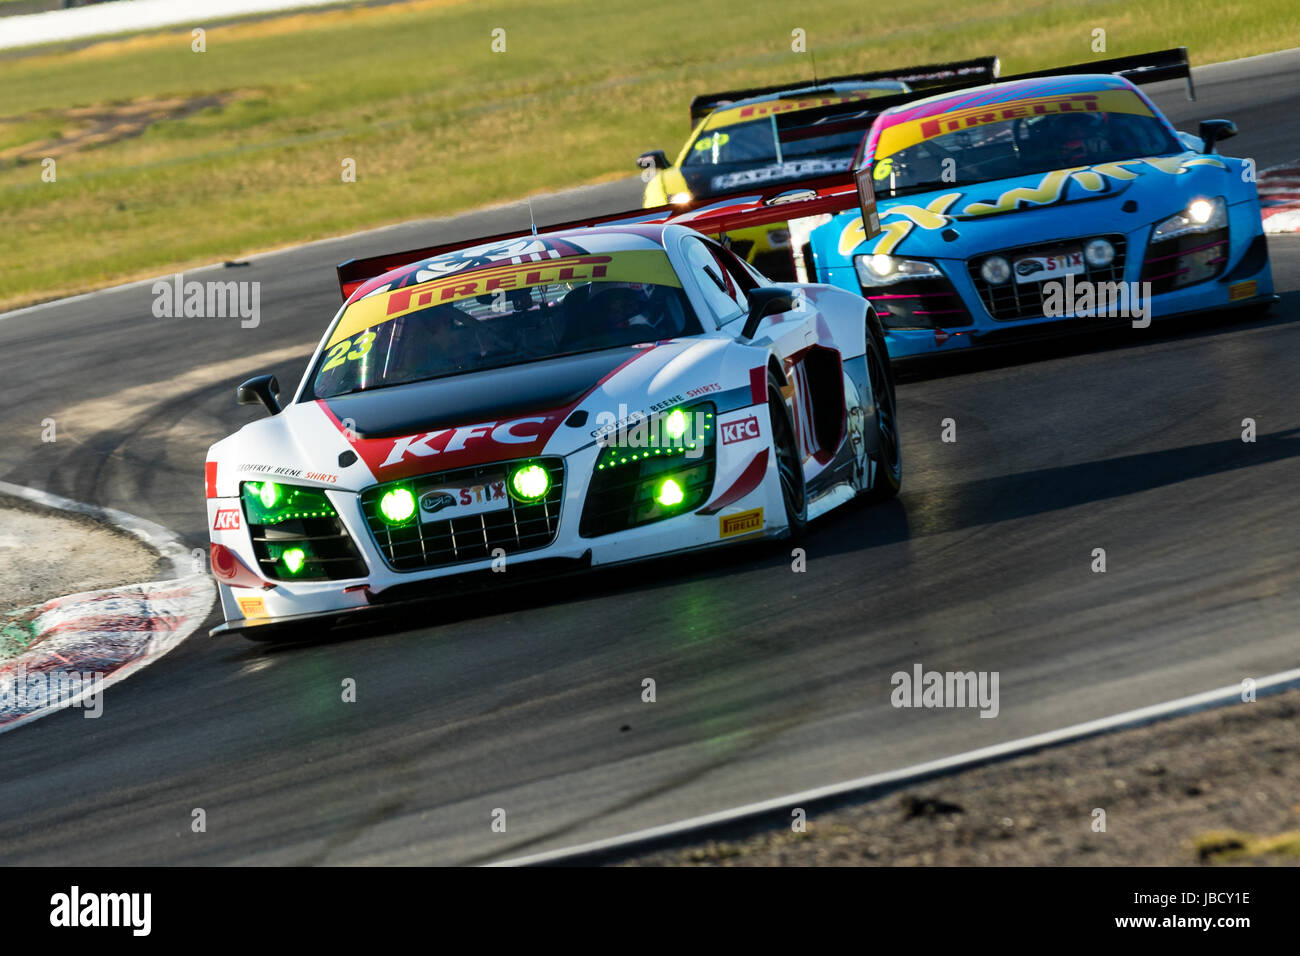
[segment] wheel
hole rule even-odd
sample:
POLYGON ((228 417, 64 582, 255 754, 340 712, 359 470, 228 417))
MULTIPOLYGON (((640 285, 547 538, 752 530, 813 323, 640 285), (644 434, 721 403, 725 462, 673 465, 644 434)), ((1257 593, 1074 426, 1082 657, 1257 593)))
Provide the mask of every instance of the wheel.
POLYGON ((768 404, 773 433, 773 441, 785 512, 790 538, 800 538, 807 526, 807 504, 803 470, 788 410, 776 379, 769 370, 768 381, 768 404))
POLYGON ((901 444, 898 434, 895 397, 895 383, 885 347, 873 329, 869 325, 866 338, 866 355, 871 391, 876 409, 875 422, 878 435, 879 452, 870 456, 876 465, 873 486, 862 496, 869 502, 884 501, 897 495, 901 486, 902 475, 901 444))

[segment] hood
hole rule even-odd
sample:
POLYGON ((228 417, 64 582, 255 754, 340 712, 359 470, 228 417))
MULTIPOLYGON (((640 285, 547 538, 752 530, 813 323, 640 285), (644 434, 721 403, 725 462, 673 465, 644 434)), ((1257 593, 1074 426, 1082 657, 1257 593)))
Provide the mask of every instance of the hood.
POLYGON ((962 259, 1001 247, 1092 233, 1126 232, 1177 213, 1198 195, 1223 195, 1229 191, 1230 165, 1240 162, 1190 152, 1170 157, 1154 157, 1054 170, 1049 172, 880 200, 878 206, 882 234, 864 242, 860 215, 843 214, 825 226, 840 257, 871 253, 962 259))
POLYGON ((553 358, 547 360, 406 384, 323 399, 323 403, 338 421, 351 421, 351 431, 360 439, 395 437, 477 422, 498 421, 573 406, 608 374, 638 355, 643 349, 627 347, 553 358))
POLYGON ((276 416, 257 420, 211 448, 208 460, 219 462, 217 481, 221 495, 234 495, 237 481, 262 477, 356 491, 375 482, 540 455, 568 455, 594 442, 602 429, 700 397, 721 392, 726 381, 748 382, 749 350, 735 347, 724 333, 715 334, 566 357, 335 398, 294 403, 276 416))

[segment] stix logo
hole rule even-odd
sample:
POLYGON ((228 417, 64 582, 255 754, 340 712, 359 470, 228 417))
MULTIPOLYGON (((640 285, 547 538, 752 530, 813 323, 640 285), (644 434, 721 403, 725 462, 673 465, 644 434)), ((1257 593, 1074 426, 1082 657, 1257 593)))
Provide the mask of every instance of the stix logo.
POLYGON ((719 538, 727 538, 747 534, 761 530, 764 526, 763 509, 757 508, 732 515, 719 517, 719 538))
POLYGON ((460 505, 467 505, 477 502, 485 502, 499 500, 507 497, 504 480, 478 485, 460 488, 459 493, 460 505))
POLYGON ((433 514, 448 508, 465 507, 472 505, 501 502, 508 497, 504 479, 480 485, 474 485, 445 489, 437 489, 424 493, 420 499, 420 510, 427 514, 433 514))
POLYGON ((737 421, 721 424, 721 432, 723 444, 731 444, 746 441, 760 437, 760 427, 756 416, 751 416, 747 418, 737 421))
POLYGON ((409 456, 420 458, 481 448, 490 443, 512 445, 530 444, 542 438, 540 426, 548 422, 548 417, 532 417, 497 423, 488 423, 441 430, 405 437, 395 441, 380 467, 384 468, 399 464, 409 456))
POLYGON ((234 508, 217 510, 212 528, 215 531, 227 531, 240 529, 240 514, 238 509, 234 508))

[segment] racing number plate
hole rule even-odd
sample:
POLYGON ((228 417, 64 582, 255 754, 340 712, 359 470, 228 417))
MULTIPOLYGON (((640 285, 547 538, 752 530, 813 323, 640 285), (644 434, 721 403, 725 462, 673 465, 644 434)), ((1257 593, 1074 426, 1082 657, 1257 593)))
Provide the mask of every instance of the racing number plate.
POLYGON ((1012 265, 1016 283, 1037 283, 1068 275, 1079 275, 1085 272, 1083 257, 1081 249, 1071 249, 1052 254, 1024 256, 1016 259, 1012 265))
POLYGON ((418 501, 420 520, 426 523, 476 515, 505 509, 509 507, 509 499, 504 475, 499 478, 493 477, 474 484, 440 486, 423 492, 418 501))

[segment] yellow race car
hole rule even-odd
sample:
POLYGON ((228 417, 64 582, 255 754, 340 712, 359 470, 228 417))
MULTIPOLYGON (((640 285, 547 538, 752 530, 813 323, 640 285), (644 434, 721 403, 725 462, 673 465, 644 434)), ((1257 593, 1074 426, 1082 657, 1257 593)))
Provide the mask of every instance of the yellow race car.
MULTIPOLYGON (((832 77, 822 81, 726 91, 698 96, 691 103, 692 133, 672 164, 662 150, 647 151, 638 158, 645 187, 642 206, 650 208, 668 205, 691 208, 716 197, 789 182, 793 184, 846 173, 855 152, 875 116, 887 103, 877 106, 876 101, 914 90, 974 79, 996 79, 999 64, 995 56, 974 60, 832 77)), ((733 250, 771 278, 793 281, 795 276, 789 227, 784 222, 735 232, 727 237, 733 250)))

